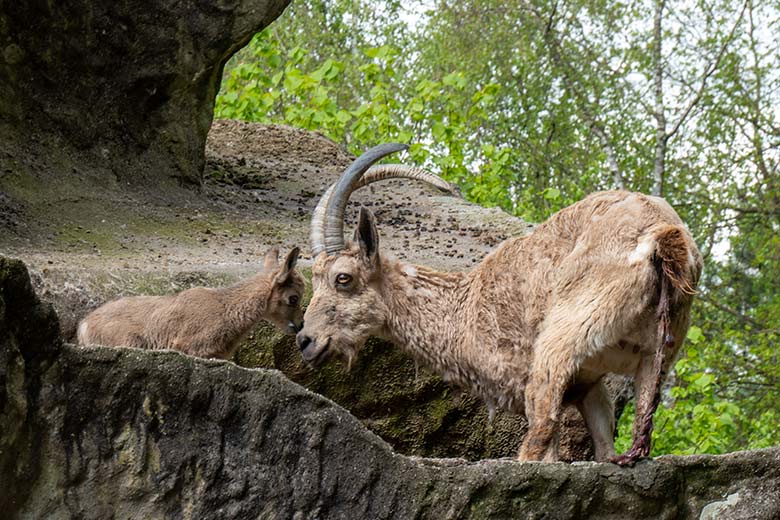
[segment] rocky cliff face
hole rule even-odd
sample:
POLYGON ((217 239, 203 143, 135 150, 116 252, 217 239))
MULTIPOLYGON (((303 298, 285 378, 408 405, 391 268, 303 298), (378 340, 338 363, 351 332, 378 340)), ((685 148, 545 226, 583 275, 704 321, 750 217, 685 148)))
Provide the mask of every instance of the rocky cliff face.
POLYGON ((0 171, 21 171, 33 176, 43 167, 61 175, 74 173, 127 183, 165 184, 174 178, 183 183, 200 185, 204 162, 203 149, 224 64, 229 57, 281 14, 290 0, 229 0, 220 2, 156 0, 119 0, 110 2, 3 2, 0 6, 0 171))
MULTIPOLYGON (((3 2, 0 6, 0 250, 23 258, 33 267, 34 285, 59 310, 61 330, 51 306, 38 302, 23 264, 0 256, 0 512, 10 518, 541 518, 778 518, 778 449, 716 457, 666 458, 625 470, 610 465, 518 464, 510 460, 417 459, 398 454, 365 425, 407 454, 480 459, 514 455, 524 430, 524 419, 502 415, 489 427, 480 403, 422 372, 385 342, 373 342, 350 375, 333 366, 315 374, 302 365, 290 338, 260 328, 235 357, 238 365, 283 369, 244 369, 232 363, 197 360, 174 353, 75 347, 60 342, 71 337, 78 319, 94 306, 118 295, 170 293, 196 284, 221 285, 251 274, 266 247, 307 244, 307 221, 318 196, 351 158, 323 136, 286 128, 217 121, 203 156, 220 70, 229 55, 282 12, 287 0, 189 2, 120 0, 115 2, 3 2), (351 409, 359 420, 329 399, 298 386, 291 378, 351 409), (180 183, 203 187, 199 192, 174 189, 180 183)), ((403 259, 445 269, 466 269, 507 236, 528 231, 529 226, 496 210, 482 209, 406 183, 392 182, 356 195, 353 206, 363 203, 376 213, 385 248, 403 259)), ((573 416, 562 450, 573 458, 586 458, 589 448, 581 421, 573 416)))
MULTIPOLYGON (((308 228, 310 215, 320 195, 353 158, 338 145, 316 133, 289 128, 218 120, 211 130, 206 151, 208 176, 202 194, 183 199, 97 189, 65 196, 47 194, 43 185, 31 195, 12 182, 5 185, 28 210, 20 225, 38 229, 4 239, 0 228, 0 250, 9 250, 30 264, 35 285, 45 300, 55 304, 65 341, 74 338, 77 321, 98 304, 121 295, 170 293, 196 285, 226 285, 253 273, 268 246, 303 246, 303 271, 308 277, 308 228)), ((280 335, 269 326, 261 326, 251 335, 234 358, 240 366, 280 369, 292 380, 339 403, 400 452, 410 455, 478 459, 515 456, 526 429, 525 418, 500 412, 490 424, 482 402, 419 367, 396 347, 384 341, 371 341, 350 373, 335 363, 315 372, 304 364, 291 336, 280 335)), ((384 251, 408 261, 446 270, 467 270, 506 237, 527 232, 532 226, 499 210, 483 208, 411 181, 386 181, 356 193, 347 211, 349 233, 361 204, 376 213, 384 251)), ((590 440, 578 412, 572 407, 567 413, 562 453, 569 460, 590 458, 590 440)), ((622 377, 614 394, 625 396, 622 377)), ((58 190, 65 189, 72 179, 56 184, 58 190)))
POLYGON ((780 448, 720 456, 665 457, 626 469, 609 464, 519 463, 508 460, 423 459, 399 455, 340 406, 301 387, 274 370, 248 370, 231 363, 195 359, 175 353, 101 348, 77 348, 59 343, 56 315, 36 298, 23 263, 0 257, 0 480, 0 509, 8 518, 378 518, 672 518, 771 519, 780 517, 780 448))

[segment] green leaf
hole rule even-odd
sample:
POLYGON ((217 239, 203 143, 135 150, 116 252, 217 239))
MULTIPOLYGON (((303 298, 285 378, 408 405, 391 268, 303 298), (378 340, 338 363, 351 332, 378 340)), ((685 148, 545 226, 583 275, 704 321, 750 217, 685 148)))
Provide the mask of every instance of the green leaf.
POLYGON ((280 55, 276 54, 271 54, 273 55, 268 56, 267 61, 269 66, 273 68, 276 68, 280 66, 282 62, 282 59, 280 55))
POLYGON ((702 341, 704 337, 702 331, 699 327, 695 326, 691 326, 688 331, 686 336, 689 341, 695 345, 702 341))
POLYGON ((439 122, 435 122, 430 130, 432 134, 435 139, 444 139, 446 132, 446 127, 443 123, 439 122))
POLYGON ((284 88, 289 91, 294 92, 298 90, 301 86, 303 84, 304 80, 299 71, 290 71, 286 76, 283 83, 284 88))
POLYGON ((399 142, 403 143, 407 143, 412 140, 413 134, 414 133, 406 131, 403 131, 399 133, 397 138, 399 142))

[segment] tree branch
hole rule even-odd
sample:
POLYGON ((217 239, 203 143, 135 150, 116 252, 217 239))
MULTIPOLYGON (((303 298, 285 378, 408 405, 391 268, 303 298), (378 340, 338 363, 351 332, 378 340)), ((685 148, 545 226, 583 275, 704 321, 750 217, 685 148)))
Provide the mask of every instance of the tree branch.
POLYGON ((758 328, 762 330, 766 329, 765 325, 751 317, 747 316, 732 308, 720 303, 705 295, 700 293, 697 298, 714 307, 735 317, 742 322, 758 328))
POLYGON ((718 68, 722 59, 734 37, 737 28, 744 16, 745 11, 747 7, 747 0, 743 5, 742 9, 737 19, 731 29, 728 35, 712 63, 706 68, 701 80, 699 87, 695 95, 690 101, 677 121, 666 135, 667 140, 673 137, 688 117, 692 110, 698 105, 702 98, 706 87, 707 81, 718 68))
POLYGON ((570 92, 578 107, 584 120, 596 136, 606 155, 607 165, 612 175, 615 186, 620 189, 626 189, 626 184, 619 165, 614 147, 605 128, 597 119, 588 106, 587 102, 569 73, 571 65, 563 59, 561 42, 555 33, 555 16, 557 12, 557 2, 549 17, 545 19, 537 10, 529 6, 529 10, 540 23, 544 24, 544 39, 548 43, 552 60, 560 70, 566 89, 570 92))

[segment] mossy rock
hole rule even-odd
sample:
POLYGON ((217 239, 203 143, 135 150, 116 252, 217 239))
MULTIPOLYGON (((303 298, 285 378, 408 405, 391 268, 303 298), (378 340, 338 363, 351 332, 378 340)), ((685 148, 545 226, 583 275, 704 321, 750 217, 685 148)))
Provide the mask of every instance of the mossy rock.
MULTIPOLYGON (((234 359, 237 364, 250 368, 272 368, 280 370, 291 380, 334 401, 347 409, 372 431, 388 442, 399 452, 409 455, 433 457, 457 457, 475 460, 515 456, 527 428, 527 422, 524 417, 498 411, 491 424, 486 408, 482 402, 469 393, 446 383, 439 377, 417 367, 413 361, 391 343, 375 338, 370 339, 348 373, 339 362, 331 362, 316 370, 303 363, 293 337, 281 334, 268 325, 256 329, 237 352, 234 359)), ((563 436, 562 455, 566 460, 580 460, 592 457, 589 439, 577 411, 572 408, 566 414, 566 432, 563 436)))

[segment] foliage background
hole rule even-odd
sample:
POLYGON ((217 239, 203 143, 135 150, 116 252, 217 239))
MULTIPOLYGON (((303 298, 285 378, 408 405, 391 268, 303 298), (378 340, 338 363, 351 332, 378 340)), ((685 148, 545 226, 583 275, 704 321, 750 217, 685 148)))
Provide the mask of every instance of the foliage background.
MULTIPOLYGON (((780 336, 780 57, 780 2, 705 0, 669 4, 663 0, 613 1, 482 0, 397 2, 302 0, 294 2, 277 22, 260 34, 227 65, 216 107, 216 117, 286 124, 322 132, 356 153, 381 141, 411 142, 408 161, 424 165, 459 185, 469 199, 537 222, 597 189, 625 188, 665 196, 689 225, 705 257, 705 270, 684 355, 677 363, 656 418, 654 453, 717 453, 779 444, 780 368, 776 344, 780 336)), ((618 450, 629 447, 631 408, 619 424, 618 450)))

